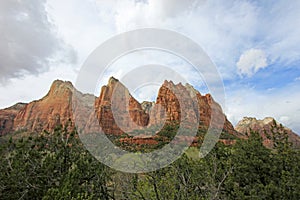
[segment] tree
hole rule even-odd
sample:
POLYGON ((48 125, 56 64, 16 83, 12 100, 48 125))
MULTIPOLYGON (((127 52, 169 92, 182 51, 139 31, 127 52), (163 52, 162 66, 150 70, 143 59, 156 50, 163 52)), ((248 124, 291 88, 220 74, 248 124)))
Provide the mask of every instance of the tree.
POLYGON ((113 194, 111 178, 112 171, 99 162, 85 150, 78 137, 76 131, 69 133, 65 130, 58 128, 52 134, 45 132, 39 135, 35 138, 22 138, 16 141, 12 141, 5 146, 0 153, 2 154, 0 167, 1 171, 0 176, 0 193, 1 199, 73 199, 71 198, 80 199, 98 198, 103 199, 113 199, 113 194))

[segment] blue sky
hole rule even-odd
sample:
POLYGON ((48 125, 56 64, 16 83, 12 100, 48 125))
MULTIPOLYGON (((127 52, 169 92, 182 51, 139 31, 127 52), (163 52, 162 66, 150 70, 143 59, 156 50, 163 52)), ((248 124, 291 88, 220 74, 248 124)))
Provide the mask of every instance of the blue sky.
MULTIPOLYGON (((0 82, 0 107, 4 108, 20 101, 28 102, 41 97, 46 94, 53 80, 58 79, 75 81, 82 65, 92 51, 103 42, 117 34, 136 29, 149 27, 166 29, 178 32, 190 38, 199 44, 215 64, 224 83, 226 99, 222 106, 229 119, 235 124, 244 116, 261 118, 272 116, 285 125, 300 133, 300 39, 300 1, 285 0, 271 1, 214 0, 210 1, 202 0, 151 0, 145 1, 123 0, 89 0, 85 1, 77 0, 46 0, 36 1, 30 0, 26 2, 12 0, 0 2, 0 27, 2 32, 0 40, 0 63, 1 67, 0 82)), ((185 70, 187 80, 197 88, 201 88, 201 80, 193 77, 193 71, 185 70)), ((165 57, 154 56, 150 54, 142 58, 165 64, 174 63, 174 60, 164 61, 165 57)), ((122 77, 127 71, 121 68, 121 60, 119 66, 112 67, 109 75, 122 77)), ((147 94, 135 93, 136 97, 140 99, 154 97, 158 87, 154 88, 147 94)), ((140 64, 138 54, 122 62, 129 64, 140 64)), ((188 67, 183 63, 178 63, 178 69, 188 67)))

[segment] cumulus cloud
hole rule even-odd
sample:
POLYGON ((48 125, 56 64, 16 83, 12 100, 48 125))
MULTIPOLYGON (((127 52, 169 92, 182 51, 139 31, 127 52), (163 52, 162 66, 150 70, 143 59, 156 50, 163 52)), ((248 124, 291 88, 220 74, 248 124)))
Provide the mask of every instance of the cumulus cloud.
POLYGON ((250 77, 251 76, 261 69, 266 67, 268 66, 267 62, 267 58, 264 51, 260 49, 250 49, 246 51, 241 55, 239 60, 236 65, 237 65, 237 68, 240 75, 245 75, 250 77))
POLYGON ((289 84, 288 88, 276 89, 269 91, 256 91, 255 89, 239 85, 240 89, 236 90, 227 89, 227 97, 226 101, 227 105, 227 109, 225 111, 229 119, 234 125, 245 116, 251 117, 255 117, 259 119, 262 119, 266 117, 274 117, 278 121, 284 125, 290 128, 297 133, 300 134, 300 126, 299 122, 300 116, 300 110, 299 103, 300 93, 294 91, 300 91, 300 86, 297 83, 290 85, 289 84))
POLYGON ((246 51, 255 46, 264 49, 268 56, 268 65, 280 61, 279 67, 284 67, 287 63, 291 63, 299 60, 300 53, 299 40, 300 29, 294 27, 299 27, 300 7, 300 2, 289 2, 280 0, 276 4, 250 1, 222 1, 218 0, 208 1, 182 1, 178 0, 174 1, 161 1, 157 0, 139 1, 122 0, 104 4, 102 0, 98 2, 99 7, 106 7, 110 5, 112 13, 114 13, 113 24, 118 32, 126 31, 138 28, 150 27, 165 28, 175 30, 187 35, 200 44, 217 65, 220 71, 225 79, 233 79, 238 74, 236 70, 236 62, 240 56, 240 52, 246 51))
POLYGON ((5 83, 8 79, 16 77, 21 77, 25 74, 38 74, 49 69, 50 63, 63 62, 73 62, 76 57, 72 49, 65 44, 55 33, 53 25, 49 22, 45 8, 46 0, 37 1, 33 0, 21 1, 11 0, 9 1, 0 1, 0 27, 1 31, 0 44, 0 83, 5 83))
MULTIPOLYGON (((120 1, 115 1, 114 7, 116 12, 115 19, 116 26, 118 31, 130 30, 139 27, 153 27, 164 26, 171 22, 172 26, 175 19, 184 14, 189 14, 195 7, 204 1, 190 0, 184 0, 186 1, 178 0, 165 0, 163 1, 159 0, 137 1, 125 0, 120 1)), ((184 20, 187 16, 183 16, 184 20)), ((101 1, 99 3, 101 6, 101 1)))

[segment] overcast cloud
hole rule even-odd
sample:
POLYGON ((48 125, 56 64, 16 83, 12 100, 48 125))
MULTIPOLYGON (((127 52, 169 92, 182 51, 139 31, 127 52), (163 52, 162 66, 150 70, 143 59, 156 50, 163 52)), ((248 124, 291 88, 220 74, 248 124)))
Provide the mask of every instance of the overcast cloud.
POLYGON ((50 63, 65 62, 63 63, 75 62, 76 57, 75 52, 56 35, 55 28, 48 20, 47 13, 45 9, 46 0, 26 0, 22 1, 14 0, 4 0, 0 2, 0 31, 1 35, 0 40, 0 83, 3 84, 11 78, 21 77, 27 74, 38 74, 47 71, 49 68, 50 63))

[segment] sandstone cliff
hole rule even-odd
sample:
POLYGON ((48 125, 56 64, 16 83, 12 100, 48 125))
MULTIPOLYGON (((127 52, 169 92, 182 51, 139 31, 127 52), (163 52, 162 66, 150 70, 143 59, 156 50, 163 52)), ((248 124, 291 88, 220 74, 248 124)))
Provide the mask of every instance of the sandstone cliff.
MULTIPOLYGON (((201 95, 199 91, 195 90, 191 85, 187 84, 185 86, 180 83, 175 85, 172 81, 165 81, 159 90, 158 95, 155 103, 161 105, 161 109, 167 110, 165 116, 162 116, 161 113, 156 111, 152 116, 150 111, 150 123, 154 123, 161 120, 162 117, 166 117, 166 121, 180 121, 181 117, 181 111, 180 104, 173 91, 176 91, 177 95, 183 98, 183 103, 188 105, 184 105, 184 107, 191 107, 196 114, 197 120, 199 119, 200 123, 198 128, 206 130, 210 126, 222 129, 226 132, 232 134, 237 134, 232 125, 227 119, 225 115, 222 110, 221 106, 216 102, 214 100, 210 94, 201 95), (214 122, 211 120, 212 110, 216 113, 214 122), (189 101, 184 98, 190 96, 194 101, 189 101), (224 124, 217 123, 224 120, 224 124)), ((188 112, 186 117, 192 117, 188 112)))
POLYGON ((125 132, 129 132, 133 130, 138 129, 140 126, 145 127, 148 123, 149 117, 147 113, 143 110, 141 104, 134 98, 130 94, 127 88, 115 78, 111 77, 107 85, 102 87, 100 95, 95 102, 95 108, 96 116, 99 121, 101 128, 106 134, 110 134, 119 135, 125 132))
POLYGON ((288 137, 290 142, 295 146, 300 147, 300 138, 298 135, 288 128, 284 126, 271 117, 267 117, 262 120, 259 120, 255 118, 249 117, 245 117, 240 121, 239 121, 235 128, 238 132, 248 135, 250 135, 252 130, 253 131, 258 132, 261 136, 263 138, 263 142, 265 146, 269 147, 273 147, 272 139, 273 133, 279 133, 281 134, 286 133, 288 137))
POLYGON ((56 80, 52 84, 48 93, 46 96, 39 100, 31 102, 27 104, 18 104, 9 108, 0 111, 0 134, 3 135, 16 131, 39 132, 44 131, 53 131, 58 125, 67 126, 70 130, 74 128, 73 114, 72 109, 72 101, 73 93, 76 92, 79 94, 82 99, 87 98, 94 98, 90 95, 83 95, 76 91, 73 86, 71 82, 67 82, 56 80))
MULTIPOLYGON (((116 79, 111 77, 107 85, 102 87, 101 92, 95 103, 95 108, 96 116, 103 131, 107 134, 120 135, 126 132, 135 137, 134 140, 143 144, 142 140, 151 141, 151 136, 155 136, 164 124, 173 123, 179 123, 182 117, 189 118, 196 121, 200 118, 199 128, 206 131, 209 126, 216 128, 222 129, 229 134, 240 135, 234 129, 232 125, 227 119, 220 105, 214 101, 212 97, 208 94, 203 96, 190 85, 175 84, 171 81, 165 81, 160 88, 155 102, 146 102, 140 103, 134 98, 130 94, 126 87, 116 79), (132 135, 131 131, 142 129, 145 130, 139 135, 132 135), (210 120, 213 109, 216 114, 215 121, 210 120), (189 108, 189 112, 183 113, 182 108, 189 108), (177 97, 180 97, 183 105, 181 106, 177 97), (224 124, 218 124, 218 120, 224 121, 224 124), (189 100, 189 95, 193 100, 189 100)), ((93 124, 89 122, 88 124, 93 124)))
POLYGON ((16 116, 27 104, 23 103, 18 103, 8 108, 0 110, 0 135, 5 135, 11 132, 14 128, 14 120, 16 116))
MULTIPOLYGON (((271 146, 272 144, 266 133, 270 132, 274 124, 273 118, 267 118, 263 120, 257 120, 254 118, 244 118, 234 129, 231 123, 227 119, 220 105, 216 102, 210 94, 202 95, 190 85, 175 84, 171 81, 165 81, 159 89, 156 101, 139 103, 129 92, 127 88, 119 81, 112 77, 106 86, 103 86, 99 97, 78 92, 73 86, 71 82, 66 82, 58 80, 54 81, 47 95, 41 99, 27 104, 20 103, 8 108, 0 110, 0 135, 4 135, 15 131, 22 130, 29 132, 53 131, 59 125, 68 125, 70 130, 74 128, 75 124, 74 116, 80 116, 76 123, 82 127, 89 126, 89 118, 93 115, 103 131, 107 134, 114 135, 120 135, 124 133, 130 133, 141 129, 146 130, 146 133, 133 135, 133 138, 123 139, 125 141, 137 142, 142 144, 147 143, 153 143, 157 134, 164 124, 179 122, 184 118, 189 118, 199 120, 199 130, 206 131, 209 126, 216 128, 221 129, 228 134, 241 138, 246 138, 250 130, 257 131, 263 136, 265 146, 271 146), (189 112, 184 113, 181 109, 189 107, 189 112), (212 112, 216 113, 214 120, 210 120, 212 112), (224 124, 219 124, 218 121, 224 121, 224 124), (177 97, 181 98, 181 105, 177 97), (74 93, 76 97, 74 102, 74 93), (155 127, 158 129, 151 129, 155 127)), ((300 144, 300 138, 289 129, 279 126, 281 131, 286 131, 291 142, 295 144, 300 144)), ((222 141, 227 144, 232 143, 226 140, 222 141)))
MULTIPOLYGON (((210 117, 213 108, 217 114, 216 119, 225 120, 224 127, 215 127, 222 128, 228 133, 233 134, 237 134, 231 124, 226 118, 221 108, 213 99, 209 94, 203 96, 190 85, 175 84, 171 81, 165 81, 159 90, 156 101, 140 103, 134 98, 131 95, 126 87, 116 79, 111 77, 107 85, 102 87, 99 98, 89 95, 84 95, 75 90, 71 82, 66 82, 58 80, 54 81, 47 95, 41 99, 27 104, 19 104, 9 108, 0 111, 0 123, 1 127, 0 132, 1 135, 20 130, 31 132, 51 131, 59 125, 69 125, 70 129, 74 127, 74 116, 81 115, 82 122, 75 122, 84 124, 89 117, 89 112, 80 112, 80 108, 75 109, 77 113, 74 113, 72 106, 73 95, 75 91, 79 100, 84 107, 83 111, 94 109, 93 114, 95 114, 102 129, 107 134, 118 135, 138 129, 154 126, 159 126, 158 131, 164 123, 180 121, 183 114, 178 100, 175 93, 179 96, 183 98, 184 105, 181 107, 188 107, 195 111, 196 115, 188 113, 183 117, 195 117, 200 120, 199 128, 206 129, 210 124, 214 127, 219 125, 211 121, 210 117), (189 101, 186 97, 190 95, 198 101, 189 101), (87 101, 87 105, 83 104, 87 101)), ((155 132, 150 134, 155 136, 155 132)))
POLYGON ((73 86, 70 82, 64 82, 56 79, 53 83, 47 95, 38 101, 34 101, 26 105, 16 116, 14 120, 14 131, 24 129, 31 132, 40 132, 44 130, 51 131, 57 126, 61 124, 67 124, 68 122, 72 122, 72 107, 71 100, 72 96, 73 86))

